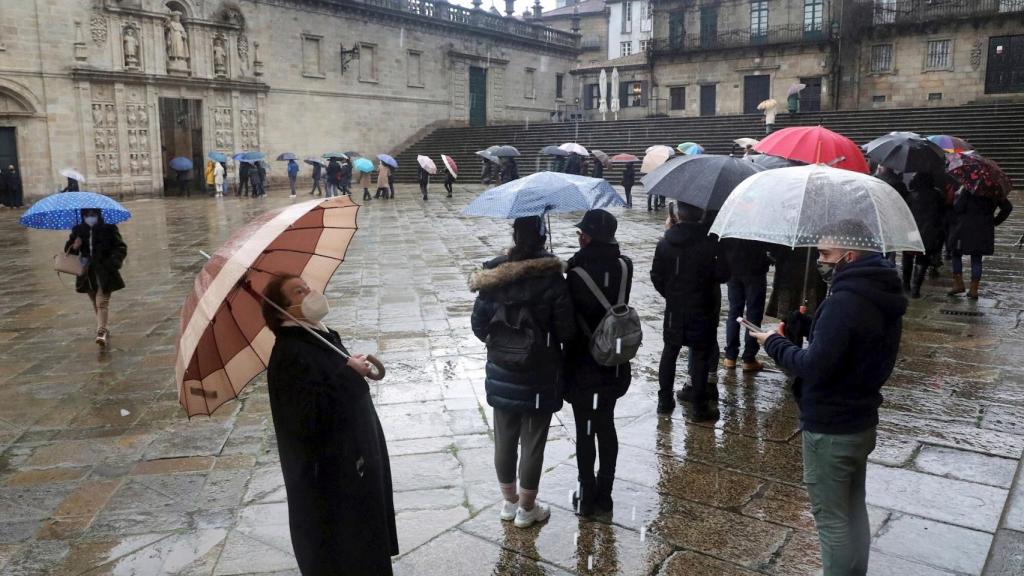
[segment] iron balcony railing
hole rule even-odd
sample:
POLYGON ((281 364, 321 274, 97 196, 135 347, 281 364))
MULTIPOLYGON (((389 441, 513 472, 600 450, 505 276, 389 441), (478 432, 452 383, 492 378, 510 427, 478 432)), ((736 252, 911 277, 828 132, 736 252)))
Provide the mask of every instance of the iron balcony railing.
POLYGON ((721 32, 715 35, 686 34, 681 36, 651 40, 651 51, 655 54, 666 54, 771 45, 820 43, 829 40, 829 33, 822 28, 807 29, 799 25, 765 27, 760 30, 740 29, 721 32))
POLYGON ((895 24, 909 24, 963 19, 1024 12, 1024 0, 859 0, 860 4, 870 9, 872 13, 872 24, 880 26, 895 24))
POLYGON ((528 39, 558 46, 575 49, 579 47, 579 35, 570 32, 559 30, 513 18, 505 17, 481 10, 468 8, 451 4, 443 0, 354 0, 358 3, 389 10, 408 13, 432 19, 436 19, 470 27, 480 28, 521 38, 528 39))

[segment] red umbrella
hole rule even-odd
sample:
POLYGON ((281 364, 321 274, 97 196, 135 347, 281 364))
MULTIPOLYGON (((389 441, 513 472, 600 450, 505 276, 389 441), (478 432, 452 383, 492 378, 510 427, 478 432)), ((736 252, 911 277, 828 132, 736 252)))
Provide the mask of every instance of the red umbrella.
POLYGON ((640 160, 638 157, 631 154, 625 153, 621 153, 615 155, 610 158, 610 162, 614 163, 618 163, 639 162, 640 160))
POLYGON ((976 154, 955 154, 949 163, 950 167, 949 173, 965 188, 975 195, 1000 200, 1006 198, 1012 189, 1012 184, 1009 178, 995 162, 976 154))
POLYGON ((323 291, 335 271, 344 260, 349 244, 357 229, 358 206, 345 196, 305 202, 264 213, 232 236, 210 259, 195 279, 194 287, 182 308, 175 370, 180 402, 189 415, 210 414, 223 404, 237 396, 251 380, 265 370, 275 339, 261 315, 261 293, 272 278, 284 272, 299 275, 313 288, 323 291))
POLYGON ((811 164, 823 164, 867 174, 869 170, 861 149, 851 140, 837 133, 820 126, 800 126, 781 129, 767 136, 753 147, 759 152, 811 164))
POLYGON ((442 153, 441 158, 446 168, 453 177, 457 178, 458 174, 458 168, 457 164, 454 159, 450 156, 443 154, 442 153))

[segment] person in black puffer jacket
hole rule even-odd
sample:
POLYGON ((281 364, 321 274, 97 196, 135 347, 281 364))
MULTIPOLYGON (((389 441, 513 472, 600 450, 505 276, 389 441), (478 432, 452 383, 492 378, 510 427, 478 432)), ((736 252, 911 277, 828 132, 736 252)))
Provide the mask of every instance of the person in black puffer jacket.
POLYGON ((580 249, 568 262, 567 280, 576 316, 579 336, 567 347, 565 399, 572 405, 576 428, 576 451, 580 489, 576 496, 578 514, 589 517, 596 511, 609 514, 612 510, 612 495, 618 448, 614 419, 615 402, 626 393, 631 382, 631 366, 629 362, 614 366, 600 366, 591 354, 588 334, 592 334, 607 314, 607 310, 575 269, 584 270, 601 291, 607 301, 613 305, 618 302, 623 278, 622 266, 626 267, 624 302, 628 304, 633 275, 633 262, 621 254, 615 236, 617 221, 613 215, 603 209, 589 210, 578 225, 580 249), (600 469, 595 478, 595 439, 600 449, 600 469))
POLYGON ((87 262, 84 273, 76 278, 76 292, 88 294, 93 305, 97 322, 96 343, 104 349, 109 345, 108 319, 111 294, 126 287, 120 271, 127 254, 127 247, 116 225, 105 223, 101 211, 94 209, 83 209, 80 214, 83 221, 74 226, 65 245, 65 251, 85 258, 87 262))
POLYGON ((883 399, 880 391, 894 368, 901 338, 902 318, 908 306, 895 266, 877 252, 849 248, 850 239, 872 237, 861 221, 843 220, 821 233, 819 268, 830 286, 830 293, 816 312, 807 349, 797 346, 784 336, 784 325, 775 334, 761 333, 753 334, 778 365, 796 375, 792 390, 799 406, 803 446, 804 475, 821 543, 824 574, 865 574, 868 566, 870 531, 865 501, 866 460, 875 447, 878 409, 883 399))
POLYGON ((717 330, 720 306, 720 284, 729 278, 728 264, 720 255, 717 240, 708 236, 707 226, 701 222, 702 211, 686 204, 679 204, 678 222, 670 216, 666 223, 667 231, 657 245, 651 271, 651 279, 656 290, 666 299, 665 316, 663 323, 664 347, 659 368, 659 391, 658 412, 664 414, 671 413, 675 407, 673 393, 678 355, 684 345, 690 349, 689 371, 691 380, 690 393, 680 399, 692 401, 693 409, 691 416, 694 421, 714 420, 717 416, 709 404, 717 395, 717 390, 710 390, 708 372, 716 363, 714 356, 717 346, 717 330))
POLYGON ((516 218, 513 227, 514 246, 506 254, 490 261, 470 277, 470 291, 478 292, 471 319, 473 333, 488 345, 485 387, 488 404, 494 408, 495 465, 503 500, 500 517, 523 529, 550 516, 549 507, 536 502, 546 440, 552 414, 562 408, 563 362, 561 346, 571 340, 575 333, 575 320, 561 261, 543 250, 546 239, 540 217, 516 218), (516 495, 516 460, 520 440, 523 454, 519 464, 519 491, 516 495))

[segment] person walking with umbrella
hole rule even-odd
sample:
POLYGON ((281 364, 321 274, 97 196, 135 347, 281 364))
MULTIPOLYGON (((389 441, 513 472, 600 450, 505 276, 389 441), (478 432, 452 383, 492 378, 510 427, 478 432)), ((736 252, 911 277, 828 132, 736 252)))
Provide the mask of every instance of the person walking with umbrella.
POLYGON ((93 306, 96 319, 96 343, 102 348, 109 346, 110 336, 108 327, 110 300, 113 292, 123 289, 125 285, 120 270, 127 255, 127 247, 116 225, 105 223, 101 209, 86 208, 81 210, 81 222, 73 227, 65 246, 65 252, 82 257, 85 261, 85 273, 76 277, 76 292, 88 294, 93 306))
POLYGON ((313 186, 308 194, 312 195, 323 195, 323 190, 321 189, 322 169, 322 164, 318 161, 312 162, 312 173, 311 177, 313 182, 313 186))
POLYGON ((66 177, 66 186, 59 192, 76 192, 80 191, 79 183, 77 179, 70 177, 66 177))
POLYGON ((299 165, 295 159, 288 159, 287 171, 290 187, 290 198, 296 198, 296 187, 299 170, 299 165))
POLYGON ((204 183, 208 190, 213 189, 211 196, 216 194, 215 178, 214 173, 215 169, 214 166, 215 162, 211 159, 208 159, 204 169, 204 183))
POLYGON ((239 187, 236 193, 236 197, 242 196, 249 197, 250 175, 250 171, 252 167, 249 162, 239 160, 239 167, 238 171, 239 175, 239 187))
POLYGON ((956 222, 950 236, 949 244, 951 247, 954 284, 948 295, 962 294, 966 289, 963 280, 963 259, 965 255, 970 257, 970 286, 966 296, 970 299, 977 299, 983 270, 983 257, 994 254, 995 227, 1003 223, 1009 216, 1013 208, 1012 204, 1006 196, 993 197, 981 195, 961 187, 953 206, 956 222))
POLYGON ((501 182, 504 183, 510 182, 518 179, 519 177, 517 162, 516 162, 515 157, 510 156, 502 158, 503 165, 501 172, 501 182))
POLYGON ((428 200, 428 189, 430 173, 421 165, 417 165, 417 179, 420 189, 423 202, 428 200))
POLYGON ((254 168, 249 172, 253 179, 252 185, 253 187, 253 198, 262 197, 266 196, 266 166, 265 162, 261 160, 254 161, 254 168))
POLYGON ((373 170, 373 165, 370 160, 363 158, 356 158, 353 162, 353 169, 359 172, 358 183, 363 189, 363 200, 368 202, 371 198, 369 187, 371 184, 371 174, 373 170))
POLYGON ((447 193, 447 198, 453 198, 453 185, 457 177, 457 172, 458 168, 454 159, 447 155, 443 154, 441 156, 443 164, 445 168, 446 175, 444 183, 444 187, 447 193))
POLYGON ((338 195, 338 190, 340 179, 341 167, 337 157, 330 157, 326 172, 326 176, 327 180, 326 187, 327 188, 325 197, 333 197, 338 195))
POLYGON ((500 518, 522 529, 547 520, 550 515, 549 507, 536 501, 551 416, 562 407, 563 374, 561 345, 571 341, 575 333, 575 319, 566 281, 562 274, 562 261, 544 250, 546 237, 541 216, 526 216, 515 219, 513 226, 513 247, 505 254, 487 262, 469 278, 470 291, 477 293, 471 320, 473 333, 488 346, 485 385, 487 400, 494 412, 495 467, 502 497, 500 518), (519 488, 517 493, 517 459, 519 488))
POLYGON ((214 179, 215 197, 223 197, 226 188, 225 183, 225 170, 224 165, 220 162, 215 162, 213 170, 214 172, 214 179))
POLYGON ((341 194, 351 196, 351 184, 353 173, 353 167, 350 160, 347 158, 343 158, 341 162, 339 177, 339 186, 341 194))
POLYGON ((379 198, 388 199, 389 195, 390 167, 381 160, 378 164, 377 189, 375 198, 379 198))
POLYGON ((572 152, 569 156, 563 173, 570 174, 581 175, 582 167, 583 158, 577 152, 572 152))
POLYGON ((636 180, 636 170, 634 162, 629 162, 623 171, 622 178, 622 184, 626 198, 626 205, 628 208, 632 208, 632 199, 631 192, 636 180))
POLYGON ((765 134, 771 134, 775 123, 778 108, 778 104, 775 99, 769 98, 759 103, 757 109, 762 111, 764 114, 765 134))

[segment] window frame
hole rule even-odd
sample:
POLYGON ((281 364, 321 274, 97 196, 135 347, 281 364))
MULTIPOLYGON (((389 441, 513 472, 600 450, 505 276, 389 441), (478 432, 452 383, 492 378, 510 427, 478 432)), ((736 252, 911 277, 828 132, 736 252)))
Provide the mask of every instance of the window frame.
POLYGON ((669 111, 686 111, 686 86, 669 86, 669 111), (675 94, 681 94, 681 107, 675 107, 675 94))
POLYGON ((870 74, 892 74, 895 70, 895 44, 890 41, 885 43, 878 43, 870 45, 869 50, 869 56, 868 61, 870 74), (884 68, 876 68, 875 50, 883 47, 888 47, 888 67, 884 68))
POLYGON ((803 21, 803 31, 806 33, 823 32, 824 28, 824 0, 804 0, 803 21), (808 10, 810 7, 810 20, 808 17, 808 10))
POLYGON ((524 77, 523 82, 524 90, 523 95, 524 99, 532 100, 536 100, 536 68, 530 67, 524 67, 524 77))
POLYGON ((769 4, 768 0, 751 0, 750 4, 749 13, 750 22, 749 29, 749 34, 752 39, 763 39, 767 37, 768 31, 769 9, 769 4))
POLYGON ((620 57, 628 56, 632 54, 632 40, 620 41, 620 57))
POLYGON ((323 48, 323 36, 302 32, 301 37, 302 76, 307 78, 326 79, 324 67, 323 48), (318 69, 317 71, 312 71, 307 69, 306 53, 308 41, 314 41, 316 46, 318 69))
POLYGON ((413 50, 409 49, 407 52, 406 69, 407 83, 407 87, 425 88, 425 85, 422 66, 423 60, 422 61, 423 52, 420 50, 413 50), (418 78, 418 83, 413 83, 409 75, 410 69, 409 65, 412 56, 417 56, 418 78))
POLYGON ((555 100, 564 100, 564 88, 565 84, 564 80, 565 76, 563 73, 555 73, 555 100))
POLYGON ((380 84, 377 62, 377 52, 378 44, 366 42, 359 42, 359 53, 358 82, 380 84), (371 77, 364 77, 363 72, 363 65, 364 59, 367 53, 367 49, 372 56, 372 60, 370 67, 371 77))
POLYGON ((926 72, 943 71, 952 71, 954 68, 953 64, 954 48, 954 39, 951 37, 939 37, 937 38, 927 38, 925 42, 924 59, 922 70, 926 72), (943 44, 944 42, 947 47, 944 54, 945 58, 944 66, 931 66, 930 62, 932 58, 931 45, 943 44))

